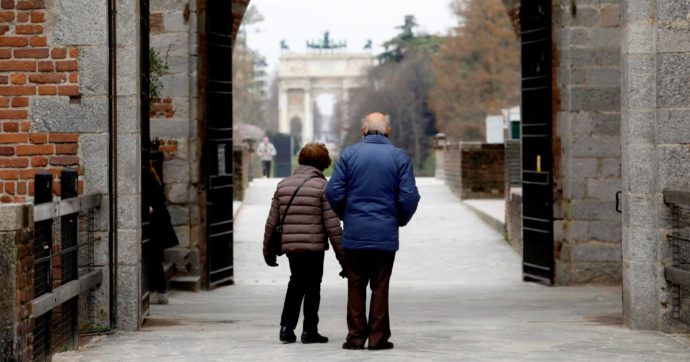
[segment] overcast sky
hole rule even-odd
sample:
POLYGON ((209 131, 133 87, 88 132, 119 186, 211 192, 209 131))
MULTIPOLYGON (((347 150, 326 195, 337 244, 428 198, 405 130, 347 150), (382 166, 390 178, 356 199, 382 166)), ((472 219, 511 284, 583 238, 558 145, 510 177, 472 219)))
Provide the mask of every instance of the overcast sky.
POLYGON ((347 41, 348 51, 361 51, 367 39, 372 39, 374 47, 373 51, 376 55, 383 50, 380 46, 385 41, 395 36, 401 30, 394 28, 404 23, 404 16, 408 14, 415 15, 418 25, 417 31, 432 33, 445 34, 455 25, 456 21, 449 7, 450 0, 274 0, 252 0, 251 4, 263 15, 264 21, 249 28, 247 33, 249 46, 265 56, 269 65, 268 73, 272 73, 277 65, 280 54, 280 41, 285 39, 291 51, 306 51, 306 40, 322 39, 324 31, 329 30, 331 39, 338 41, 342 39, 347 41))

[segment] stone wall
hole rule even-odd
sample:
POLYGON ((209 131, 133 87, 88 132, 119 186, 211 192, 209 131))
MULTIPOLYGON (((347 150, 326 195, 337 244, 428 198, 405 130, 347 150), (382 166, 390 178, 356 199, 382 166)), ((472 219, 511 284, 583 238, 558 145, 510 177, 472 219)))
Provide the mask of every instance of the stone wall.
POLYGON ((0 205, 0 275, 3 275, 0 279, 0 314, 0 360, 5 361, 15 360, 26 361, 31 360, 32 353, 31 346, 31 339, 33 306, 31 302, 33 298, 33 256, 31 232, 32 226, 32 209, 27 206, 14 204, 10 205, 0 205))
POLYGON ((690 78, 690 3, 685 0, 622 0, 623 26, 622 130, 623 160, 623 309, 625 324, 632 328, 675 331, 683 328, 673 319, 671 290, 664 277, 663 268, 670 264, 670 252, 666 236, 669 226, 669 208, 663 202, 663 190, 690 190, 690 78))
POLYGON ((197 58, 198 54, 197 29, 197 2, 186 0, 151 0, 150 34, 151 46, 168 66, 169 70, 162 78, 161 99, 153 101, 151 107, 151 138, 161 140, 161 151, 165 153, 163 180, 173 224, 181 245, 190 248, 198 248, 200 241, 203 237, 199 197, 204 185, 199 169, 201 162, 197 131, 199 120, 197 109, 198 92, 197 81, 197 58))
POLYGON ((455 143, 448 143, 444 148, 444 178, 447 185, 462 199, 491 198, 503 198, 505 177, 504 148, 503 144, 455 143))
POLYGON ((554 219, 556 284, 607 283, 619 283, 621 278, 621 216, 615 210, 615 193, 621 189, 620 158, 620 47, 621 37, 619 0, 593 1, 559 1, 553 0, 554 81, 554 219))

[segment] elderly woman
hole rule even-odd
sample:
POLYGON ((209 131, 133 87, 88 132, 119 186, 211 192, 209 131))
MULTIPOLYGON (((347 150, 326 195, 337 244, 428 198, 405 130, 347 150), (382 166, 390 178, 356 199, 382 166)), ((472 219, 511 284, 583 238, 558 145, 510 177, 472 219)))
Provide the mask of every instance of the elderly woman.
POLYGON ((273 197, 271 208, 265 227, 263 254, 267 265, 277 267, 276 256, 270 252, 269 241, 277 223, 281 221, 290 200, 293 199, 283 223, 282 252, 286 254, 289 261, 291 274, 284 303, 281 319, 280 340, 285 343, 292 343, 296 341, 295 329, 299 316, 302 300, 304 300, 304 308, 303 331, 301 335, 301 343, 326 343, 329 339, 319 334, 317 326, 319 321, 318 312, 320 301, 320 286, 323 274, 324 254, 328 247, 327 239, 329 238, 338 260, 343 266, 344 252, 340 243, 342 232, 339 219, 331 209, 324 193, 327 182, 322 172, 331 165, 331 160, 327 149, 323 144, 311 143, 304 146, 299 153, 299 165, 292 176, 286 178, 279 183, 273 197))

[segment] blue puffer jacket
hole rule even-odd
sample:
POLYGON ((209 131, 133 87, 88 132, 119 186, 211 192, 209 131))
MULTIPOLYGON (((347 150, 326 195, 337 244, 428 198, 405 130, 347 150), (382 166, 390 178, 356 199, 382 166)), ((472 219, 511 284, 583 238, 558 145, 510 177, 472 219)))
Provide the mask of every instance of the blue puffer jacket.
POLYGON ((368 135, 360 142, 345 149, 342 153, 326 189, 326 194, 331 207, 344 222, 344 232, 341 245, 346 249, 369 249, 391 251, 397 251, 399 247, 399 227, 407 224, 415 212, 420 198, 416 185, 410 158, 404 151, 393 146, 386 136, 368 135))

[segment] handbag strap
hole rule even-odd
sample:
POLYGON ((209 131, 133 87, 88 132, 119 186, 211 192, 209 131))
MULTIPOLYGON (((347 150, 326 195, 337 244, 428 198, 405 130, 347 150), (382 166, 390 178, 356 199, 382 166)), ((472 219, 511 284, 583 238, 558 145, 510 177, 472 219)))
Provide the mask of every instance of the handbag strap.
POLYGON ((297 194, 297 193, 304 184, 311 179, 320 177, 318 176, 313 176, 305 179, 302 182, 296 189, 292 195, 287 205, 283 215, 278 225, 282 227, 286 218, 289 209, 293 201, 297 194))

